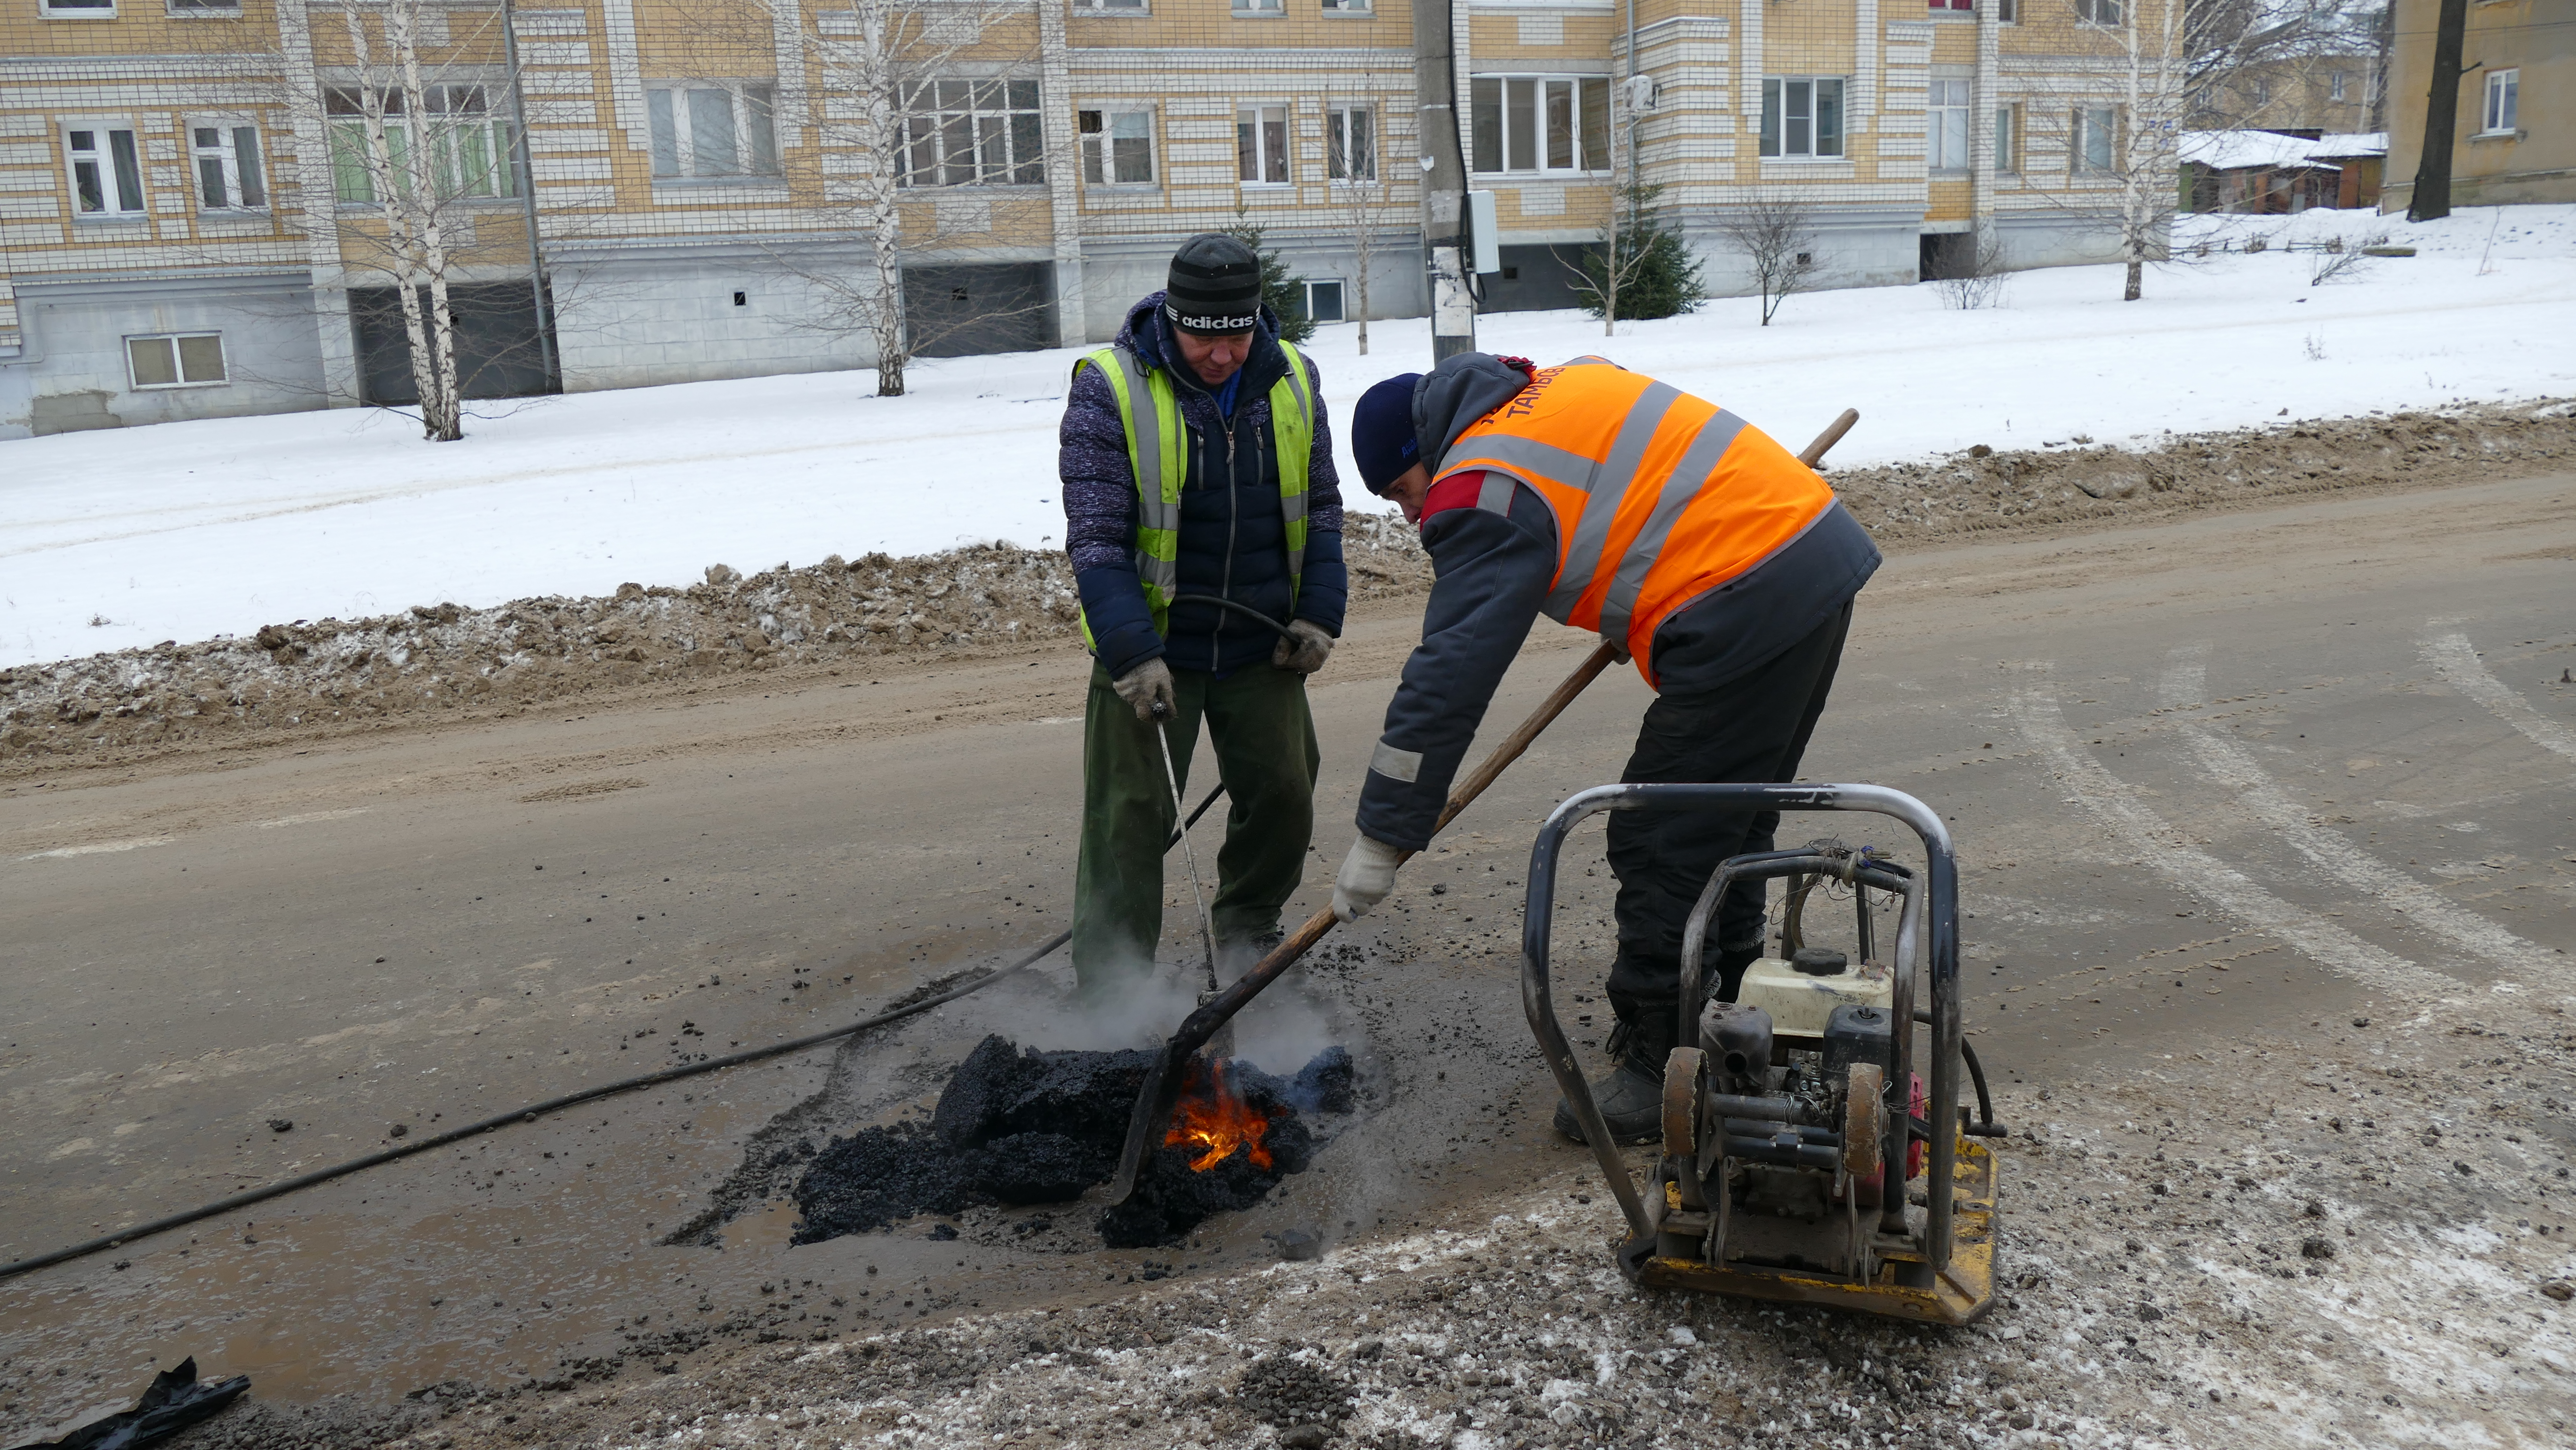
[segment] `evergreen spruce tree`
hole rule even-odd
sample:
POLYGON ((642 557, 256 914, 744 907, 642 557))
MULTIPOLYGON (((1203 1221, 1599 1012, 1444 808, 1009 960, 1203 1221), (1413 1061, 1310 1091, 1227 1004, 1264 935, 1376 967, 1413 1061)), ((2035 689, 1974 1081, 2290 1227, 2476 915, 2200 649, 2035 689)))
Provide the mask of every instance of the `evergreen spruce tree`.
POLYGON ((1243 209, 1238 206, 1236 223, 1224 229, 1225 233, 1244 243, 1260 259, 1262 300, 1277 315, 1280 338, 1293 343, 1304 343, 1315 330, 1315 322, 1306 315, 1303 277, 1290 275, 1285 259, 1276 251, 1265 249, 1263 228, 1249 221, 1243 209))
POLYGON ((1579 266, 1591 316, 1602 317, 1615 266, 1617 320, 1651 320, 1693 312, 1707 297, 1699 263, 1679 236, 1652 207, 1664 189, 1661 185, 1633 185, 1620 189, 1624 215, 1618 228, 1614 247, 1606 241, 1584 249, 1579 266))

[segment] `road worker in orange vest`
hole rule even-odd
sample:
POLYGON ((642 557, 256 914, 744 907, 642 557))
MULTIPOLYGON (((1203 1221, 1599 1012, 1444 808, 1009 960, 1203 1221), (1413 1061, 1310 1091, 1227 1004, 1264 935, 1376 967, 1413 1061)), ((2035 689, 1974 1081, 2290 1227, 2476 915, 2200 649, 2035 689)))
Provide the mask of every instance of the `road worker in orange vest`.
MULTIPOLYGON (((1657 696, 1646 712, 1624 781, 1791 782, 1825 703, 1849 627, 1853 599, 1881 562, 1877 548, 1820 477, 1776 441, 1718 406, 1594 356, 1539 370, 1526 361, 1469 352, 1371 387, 1352 414, 1352 448, 1365 484, 1417 524, 1436 571, 1421 642, 1406 664, 1362 788, 1356 839, 1338 876, 1332 906, 1347 922, 1386 898, 1400 852, 1424 849, 1462 759, 1500 681, 1539 614, 1598 632, 1626 651, 1657 696)), ((1676 1034, 1679 952, 1686 914, 1723 858, 1772 849, 1777 813, 1616 812, 1609 822, 1608 860, 1617 879, 1618 948, 1606 988, 1618 1022, 1609 1045, 1619 1064, 1593 1091, 1613 1135, 1643 1142, 1659 1129, 1662 1071, 1676 1034)), ((1715 923, 1715 990, 1730 999, 1764 941, 1763 884, 1733 886, 1715 923)), ((1581 1131, 1560 1101, 1555 1126, 1577 1140, 1581 1131)))

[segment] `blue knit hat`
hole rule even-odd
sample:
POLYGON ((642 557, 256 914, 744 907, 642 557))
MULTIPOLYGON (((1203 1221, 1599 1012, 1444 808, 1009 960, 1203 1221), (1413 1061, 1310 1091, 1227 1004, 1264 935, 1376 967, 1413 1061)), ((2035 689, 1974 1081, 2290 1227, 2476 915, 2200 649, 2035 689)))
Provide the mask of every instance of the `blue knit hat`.
POLYGON ((1422 460, 1412 417, 1413 394, 1423 374, 1406 373, 1380 381, 1365 392, 1353 411, 1349 430, 1352 451, 1365 485, 1373 493, 1382 495, 1400 476, 1422 460))

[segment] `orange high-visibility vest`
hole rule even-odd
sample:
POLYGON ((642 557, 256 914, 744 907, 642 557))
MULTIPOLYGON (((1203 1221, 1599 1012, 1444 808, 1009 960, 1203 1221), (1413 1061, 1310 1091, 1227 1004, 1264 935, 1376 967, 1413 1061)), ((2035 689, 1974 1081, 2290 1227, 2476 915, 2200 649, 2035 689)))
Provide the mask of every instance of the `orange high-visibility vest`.
MULTIPOLYGON (((1776 441, 1718 406, 1593 356, 1542 370, 1510 402, 1467 429, 1439 462, 1438 478, 1480 469, 1527 483, 1550 505, 1557 521, 1559 564, 1544 610, 1550 617, 1623 643, 1650 685, 1656 681, 1649 654, 1655 630, 1672 612, 1756 568, 1810 528, 1835 502, 1829 485, 1776 441)), ((1510 492, 1490 482, 1479 505, 1507 512, 1510 492)))

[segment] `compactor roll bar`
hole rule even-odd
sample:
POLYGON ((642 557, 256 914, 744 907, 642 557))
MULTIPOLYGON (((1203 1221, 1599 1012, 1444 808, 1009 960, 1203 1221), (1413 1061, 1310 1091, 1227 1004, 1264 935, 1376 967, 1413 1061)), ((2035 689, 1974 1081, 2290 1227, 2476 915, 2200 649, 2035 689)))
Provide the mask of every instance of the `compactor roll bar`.
MULTIPOLYGON (((1628 783, 1594 787, 1564 800, 1543 824, 1532 847, 1525 902, 1522 983, 1525 1013, 1553 1075, 1582 1128, 1635 1236, 1651 1236, 1652 1228, 1644 1203, 1603 1120, 1552 1006, 1549 973, 1555 879, 1562 846, 1573 828, 1594 814, 1612 810, 1858 811, 1890 816, 1912 829, 1924 845, 1927 867, 1919 883, 1903 882, 1922 893, 1922 931, 1906 929, 1916 912, 1901 918, 1893 967, 1902 993, 1917 981, 1929 982, 1931 1052, 1928 1113, 1929 1147, 1925 1249, 1934 1269, 1948 1266, 1952 1244, 1952 1194, 1963 1023, 1958 976, 1957 876, 1953 843, 1938 813, 1906 792, 1860 784, 1789 785, 1702 783, 1628 783)), ((1709 890, 1720 893, 1726 879, 1749 871, 1720 869, 1709 890)), ((1914 1011, 1898 1012, 1897 1032, 1909 1036, 1914 1011)), ((1698 952, 1691 951, 1689 974, 1696 986, 1698 952)), ((1705 910, 1695 912, 1693 925, 1705 931, 1705 910)))

